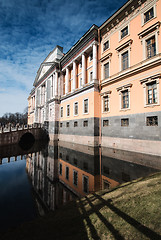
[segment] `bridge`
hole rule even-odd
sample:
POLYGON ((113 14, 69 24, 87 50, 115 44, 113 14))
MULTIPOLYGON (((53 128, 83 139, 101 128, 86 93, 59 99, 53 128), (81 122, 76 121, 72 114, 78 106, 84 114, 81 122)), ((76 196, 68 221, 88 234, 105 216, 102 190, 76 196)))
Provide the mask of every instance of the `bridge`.
POLYGON ((16 126, 16 128, 12 128, 10 124, 7 128, 1 128, 0 133, 0 146, 8 145, 13 144, 19 143, 25 141, 23 140, 29 141, 33 141, 38 140, 47 139, 48 137, 47 133, 44 128, 42 128, 41 124, 35 124, 31 126, 16 126))

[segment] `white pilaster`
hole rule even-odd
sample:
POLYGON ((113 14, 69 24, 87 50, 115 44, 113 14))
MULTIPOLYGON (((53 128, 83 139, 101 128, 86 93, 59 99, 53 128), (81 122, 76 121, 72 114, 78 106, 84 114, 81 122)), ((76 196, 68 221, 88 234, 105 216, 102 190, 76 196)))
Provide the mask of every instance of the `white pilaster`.
POLYGON ((58 72, 56 70, 55 75, 55 97, 58 96, 58 72))
POLYGON ((69 68, 66 68, 65 82, 65 93, 66 95, 69 91, 69 68))
POLYGON ((95 42, 93 45, 93 80, 97 80, 97 45, 95 42))
POLYGON ((82 55, 82 84, 83 86, 86 82, 86 57, 84 52, 82 55))
POLYGON ((75 60, 73 63, 73 83, 72 90, 73 92, 76 88, 76 73, 77 75, 76 69, 77 65, 75 60))

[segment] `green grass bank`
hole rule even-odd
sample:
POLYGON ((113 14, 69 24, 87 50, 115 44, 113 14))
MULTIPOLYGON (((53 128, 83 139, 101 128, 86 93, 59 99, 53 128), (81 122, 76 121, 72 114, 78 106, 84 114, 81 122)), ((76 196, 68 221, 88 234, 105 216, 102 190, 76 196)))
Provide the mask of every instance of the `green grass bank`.
POLYGON ((32 222, 25 223, 15 230, 11 230, 1 235, 0 239, 25 240, 69 240, 67 239, 77 240, 96 239, 107 240, 115 239, 120 240, 124 239, 127 240, 142 240, 146 239, 157 240, 161 239, 161 173, 156 173, 145 178, 141 178, 131 182, 121 185, 114 189, 108 192, 106 191, 102 191, 95 193, 89 195, 74 202, 71 202, 54 213, 51 213, 32 222))

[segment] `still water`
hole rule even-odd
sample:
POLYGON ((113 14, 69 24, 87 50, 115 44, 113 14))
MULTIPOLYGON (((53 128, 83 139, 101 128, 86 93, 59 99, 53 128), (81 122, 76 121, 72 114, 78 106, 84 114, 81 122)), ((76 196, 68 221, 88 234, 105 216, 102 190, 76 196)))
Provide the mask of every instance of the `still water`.
POLYGON ((149 159, 149 156, 138 155, 123 151, 112 149, 103 149, 71 144, 60 143, 53 145, 52 144, 44 145, 40 142, 36 142, 31 149, 27 151, 23 150, 17 145, 0 148, 0 231, 6 230, 9 228, 15 227, 22 223, 33 219, 41 215, 43 215, 50 210, 54 211, 70 201, 87 194, 102 189, 110 189, 122 183, 136 179, 161 170, 155 166, 155 159, 149 159))

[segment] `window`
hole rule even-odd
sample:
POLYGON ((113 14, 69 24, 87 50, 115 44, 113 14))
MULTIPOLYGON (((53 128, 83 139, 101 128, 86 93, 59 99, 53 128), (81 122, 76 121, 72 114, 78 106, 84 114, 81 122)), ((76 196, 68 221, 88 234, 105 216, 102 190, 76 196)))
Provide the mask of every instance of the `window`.
POLYGON ((66 125, 66 127, 69 127, 69 122, 67 122, 66 125))
POLYGON ((84 113, 88 113, 88 99, 85 99, 84 102, 84 113))
POLYGON ((129 108, 129 94, 128 90, 125 90, 121 92, 122 98, 122 108, 124 109, 125 108, 129 108))
POLYGON ((82 82, 82 78, 80 78, 80 87, 82 87, 83 83, 82 82))
POLYGON ((79 66, 80 70, 82 67, 82 61, 80 61, 79 66))
POLYGON ((158 126, 158 116, 150 116, 152 117, 147 117, 146 125, 149 126, 158 126))
POLYGON ((83 191, 86 193, 88 193, 88 190, 89 180, 87 176, 83 176, 83 191))
POLYGON ((121 30, 121 39, 128 35, 128 26, 125 27, 125 28, 121 30))
POLYGON ((103 120, 103 127, 109 126, 109 120, 103 120))
POLYGON ((104 112, 108 112, 109 110, 109 96, 105 96, 104 98, 103 96, 103 110, 104 112))
POLYGON ((78 184, 78 172, 74 170, 73 171, 73 183, 76 187, 78 184))
POLYGON ((70 105, 67 105, 67 116, 70 116, 70 105))
POLYGON ((124 70, 128 68, 129 66, 129 60, 128 55, 128 51, 127 51, 121 55, 122 60, 121 58, 122 62, 122 70, 124 70))
POLYGON ((66 170, 65 175, 67 180, 69 180, 69 167, 66 167, 66 170))
POLYGON ((93 74, 92 70, 89 74, 89 81, 90 83, 93 79, 93 74))
POLYGON ((78 122, 76 120, 74 123, 74 127, 77 127, 78 126, 78 122))
POLYGON ((89 56, 89 61, 92 61, 93 59, 93 52, 91 52, 89 56))
POLYGON ((129 119, 127 118, 123 118, 125 119, 121 119, 121 126, 129 126, 129 119))
POLYGON ((144 14, 144 23, 145 23, 154 17, 154 8, 153 7, 145 13, 144 14))
POLYGON ((75 102, 74 105, 74 115, 78 115, 78 102, 75 102))
POLYGON ((107 50, 109 47, 109 40, 107 41, 103 44, 103 51, 107 50))
POLYGON ((156 55, 156 45, 155 36, 152 37, 147 40, 146 41, 146 48, 147 58, 150 58, 156 55))
POLYGON ((63 164, 59 163, 59 174, 62 175, 62 165, 63 164))
POLYGON ((148 83, 147 86, 147 104, 153 104, 157 103, 157 85, 155 80, 154 82, 148 83))
POLYGON ((83 122, 83 125, 84 127, 88 127, 88 121, 87 120, 83 122))
POLYGON ((63 124, 64 123, 60 123, 60 127, 62 128, 63 124))
POLYGON ((61 154, 60 152, 59 157, 62 158, 62 153, 61 154))
POLYGON ((63 117, 63 107, 61 107, 61 117, 63 117))
POLYGON ((69 161, 69 157, 70 156, 66 155, 66 161, 69 161))
POLYGON ((109 62, 105 64, 104 67, 104 75, 105 79, 109 77, 109 62))

